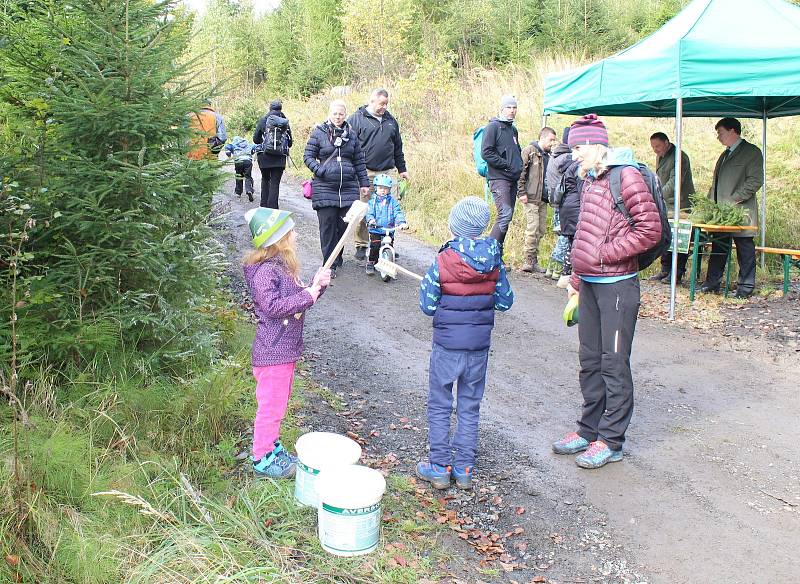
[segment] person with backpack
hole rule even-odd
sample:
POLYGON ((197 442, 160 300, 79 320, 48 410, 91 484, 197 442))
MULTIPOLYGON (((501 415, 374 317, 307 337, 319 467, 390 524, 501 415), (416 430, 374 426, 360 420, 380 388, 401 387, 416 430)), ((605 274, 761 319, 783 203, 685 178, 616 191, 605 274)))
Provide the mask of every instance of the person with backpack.
MULTIPOLYGON (((569 127, 563 131, 563 147, 561 143, 554 151, 554 157, 548 167, 548 174, 547 179, 550 185, 551 201, 559 217, 560 231, 559 237, 564 248, 560 275, 557 280, 557 287, 566 288, 570 280, 572 271, 571 262, 571 251, 580 211, 580 196, 584 181, 579 175, 580 163, 574 159, 568 145, 569 127)), ((558 270, 558 266, 554 266, 554 270, 558 270)))
MULTIPOLYGON (((344 218, 353 202, 369 194, 369 182, 363 152, 346 118, 346 104, 339 99, 330 103, 328 119, 314 127, 310 135, 304 151, 304 162, 314 175, 312 182, 312 208, 317 212, 323 261, 329 257, 346 230, 344 218)), ((336 278, 336 269, 343 264, 341 251, 332 267, 332 278, 336 278)))
POLYGON ((558 142, 555 131, 551 128, 545 127, 540 130, 538 141, 533 141, 521 151, 523 165, 517 188, 517 197, 523 205, 526 221, 524 244, 524 260, 520 271, 529 272, 544 273, 546 269, 540 266, 538 260, 538 250, 541 239, 545 233, 549 198, 549 191, 545 180, 552 149, 558 142))
MULTIPOLYGON (((671 143, 667 135, 662 132, 655 132, 650 138, 651 147, 656 156, 656 172, 662 187, 662 191, 668 212, 672 213, 674 209, 675 189, 675 158, 677 151, 676 146, 671 143)), ((679 205, 681 210, 691 210, 690 195, 695 193, 689 156, 681 150, 681 193, 679 205)), ((648 279, 652 281, 660 281, 667 284, 671 283, 672 252, 668 250, 661 256, 661 268, 659 272, 648 279)), ((678 253, 677 282, 680 283, 686 271, 686 266, 688 259, 688 253, 678 253)), ((700 265, 696 273, 700 273, 700 265)), ((698 254, 698 260, 702 257, 698 254)))
POLYGON ((200 111, 189 113, 189 126, 194 134, 190 142, 191 146, 187 155, 189 159, 196 160, 206 159, 211 160, 216 160, 224 145, 227 140, 227 133, 224 121, 221 115, 215 111, 211 104, 211 100, 207 99, 200 111))
POLYGON ((516 200, 517 184, 522 172, 522 160, 517 128, 513 125, 517 112, 517 99, 512 95, 505 95, 501 98, 499 114, 486 125, 482 136, 481 156, 487 165, 487 178, 497 211, 497 217, 489 235, 498 242, 502 254, 505 237, 512 219, 516 200))
POLYGON ((279 199, 280 181, 286 165, 286 161, 293 142, 291 129, 288 120, 282 111, 282 102, 274 99, 269 105, 269 112, 257 121, 253 136, 253 141, 257 146, 257 157, 259 168, 261 172, 261 192, 260 207, 279 209, 279 199))
POLYGON ((234 136, 230 144, 226 145, 224 150, 225 154, 228 158, 233 158, 235 171, 235 188, 234 193, 241 198, 244 189, 250 202, 253 202, 254 185, 252 175, 252 157, 256 147, 245 139, 239 136, 234 136))
MULTIPOLYGON (((348 122, 364 154, 369 180, 373 181, 376 176, 382 174, 390 175, 396 167, 400 179, 407 180, 408 174, 403 149, 403 145, 398 122, 387 109, 389 101, 389 92, 383 88, 376 88, 371 93, 369 103, 360 107, 348 118, 348 122)), ((357 260, 364 260, 370 241, 366 224, 360 224, 354 236, 357 260)), ((368 193, 361 200, 366 203, 371 199, 368 193)))
POLYGON ((656 249, 662 253, 662 214, 656 201, 660 194, 652 194, 629 148, 609 149, 606 126, 593 114, 588 114, 570 125, 568 140, 576 160, 580 161, 579 175, 585 180, 581 195, 581 209, 573 243, 571 258, 573 270, 567 296, 579 295, 579 337, 580 383, 583 405, 577 432, 570 433, 551 445, 556 454, 579 454, 575 459, 578 466, 591 469, 622 460, 622 448, 633 411, 633 382, 630 364, 630 357, 640 301, 639 255, 656 249))

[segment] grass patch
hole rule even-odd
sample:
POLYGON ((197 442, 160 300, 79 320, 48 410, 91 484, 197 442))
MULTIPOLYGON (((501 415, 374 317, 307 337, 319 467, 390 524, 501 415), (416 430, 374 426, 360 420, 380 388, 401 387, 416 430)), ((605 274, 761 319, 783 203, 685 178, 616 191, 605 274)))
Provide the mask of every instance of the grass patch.
MULTIPOLYGON (((31 424, 21 431, 19 462, 23 479, 24 524, 20 527, 16 513, 11 409, 0 405, 0 558, 0 581, 87 584, 152 583, 287 582, 413 583, 432 578, 442 554, 435 543, 437 525, 418 516, 420 494, 408 477, 388 475, 381 546, 375 554, 343 560, 323 552, 316 536, 316 511, 295 505, 292 481, 255 480, 247 463, 237 463, 235 453, 250 446, 250 427, 255 410, 254 386, 248 358, 253 326, 238 318, 225 334, 225 357, 181 378, 167 378, 149 370, 134 359, 111 368, 115 373, 98 381, 98 368, 79 372, 60 383, 43 376, 24 396, 31 424)), ((315 384, 301 368, 281 436, 292 446, 302 431, 304 405, 322 399, 341 409, 339 398, 315 384)))

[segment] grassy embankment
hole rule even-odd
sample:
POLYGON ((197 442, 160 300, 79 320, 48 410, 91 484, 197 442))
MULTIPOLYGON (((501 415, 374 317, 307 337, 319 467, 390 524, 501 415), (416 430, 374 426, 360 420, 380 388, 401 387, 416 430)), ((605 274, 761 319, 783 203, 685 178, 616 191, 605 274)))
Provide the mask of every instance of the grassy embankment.
MULTIPOLYGON (((178 378, 155 374, 144 358, 127 359, 124 355, 54 380, 45 374, 25 392, 24 405, 31 423, 19 428, 19 468, 22 479, 24 528, 17 528, 12 413, 5 401, 0 406, 0 582, 95 584, 143 583, 299 582, 424 582, 440 556, 434 541, 436 522, 420 511, 421 505, 438 506, 422 496, 405 476, 389 475, 384 505, 383 544, 375 554, 355 559, 337 559, 323 552, 317 540, 315 511, 294 504, 292 481, 253 480, 246 463, 238 467, 234 454, 249 444, 249 429, 255 407, 248 357, 253 328, 232 311, 222 311, 219 322, 225 333, 224 357, 210 365, 198 365, 194 371, 178 378)), ((305 402, 338 399, 300 373, 282 438, 291 446, 302 432, 302 409, 305 402)))
MULTIPOLYGON (((527 69, 513 68, 503 71, 476 70, 457 78, 436 69, 419 70, 413 78, 385 82, 392 95, 390 109, 401 124, 412 184, 404 204, 415 235, 437 244, 448 237, 446 217, 452 204, 460 197, 471 194, 483 197, 483 183, 474 170, 471 141, 473 130, 495 115, 500 95, 511 92, 519 97, 518 127, 522 144, 535 139, 541 126, 543 77, 546 73, 571 68, 569 60, 548 58, 527 69)), ((794 117, 768 121, 768 150, 767 245, 797 247, 800 243, 800 124, 794 117)), ((691 160, 695 185, 699 192, 707 192, 716 159, 722 150, 713 128, 716 119, 694 119, 684 120, 684 148, 691 160)), ((674 119, 606 118, 612 145, 633 147, 638 159, 654 167, 655 157, 649 146, 649 136, 656 131, 663 131, 674 138, 674 119)), ((307 171, 302 164, 302 150, 311 126, 325 119, 331 95, 318 95, 306 100, 285 99, 284 110, 291 120, 296 142, 292 155, 299 167, 298 174, 306 175, 307 171)), ((237 96, 229 99, 226 108, 235 122, 257 116, 263 105, 276 96, 257 94, 253 96, 237 96)), ((521 263, 524 218, 518 206, 507 241, 507 257, 513 265, 521 263)), ((364 80, 343 97, 352 111, 367 100, 370 89, 382 82, 364 80)), ((761 122, 744 120, 744 138, 761 146, 761 122)), ((574 116, 551 116, 547 122, 559 132, 573 120, 574 116)), ((553 236, 548 234, 543 247, 546 251, 552 246, 553 236)), ((759 281, 765 283, 768 273, 759 273, 759 281)), ((773 274, 780 272, 773 257, 773 274)))

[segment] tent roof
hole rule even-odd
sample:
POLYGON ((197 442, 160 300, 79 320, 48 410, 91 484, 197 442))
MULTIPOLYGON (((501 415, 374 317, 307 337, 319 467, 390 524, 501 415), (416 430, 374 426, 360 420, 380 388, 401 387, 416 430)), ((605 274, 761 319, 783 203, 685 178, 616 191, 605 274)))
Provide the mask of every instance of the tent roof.
POLYGON ((709 117, 731 115, 760 118, 765 110, 768 117, 800 114, 800 8, 782 0, 695 0, 655 33, 615 55, 579 69, 548 75, 545 80, 544 113, 584 114, 592 112, 607 116, 674 117, 676 98, 683 97, 683 116, 709 117))

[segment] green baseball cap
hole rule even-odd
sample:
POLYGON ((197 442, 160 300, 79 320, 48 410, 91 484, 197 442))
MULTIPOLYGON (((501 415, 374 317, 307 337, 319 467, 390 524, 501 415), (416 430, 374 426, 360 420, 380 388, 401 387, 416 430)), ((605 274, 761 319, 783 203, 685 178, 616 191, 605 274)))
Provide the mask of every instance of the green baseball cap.
POLYGON ((253 237, 253 245, 257 248, 265 247, 275 244, 294 228, 294 223, 291 212, 281 210, 260 207, 248 210, 244 215, 253 237))

